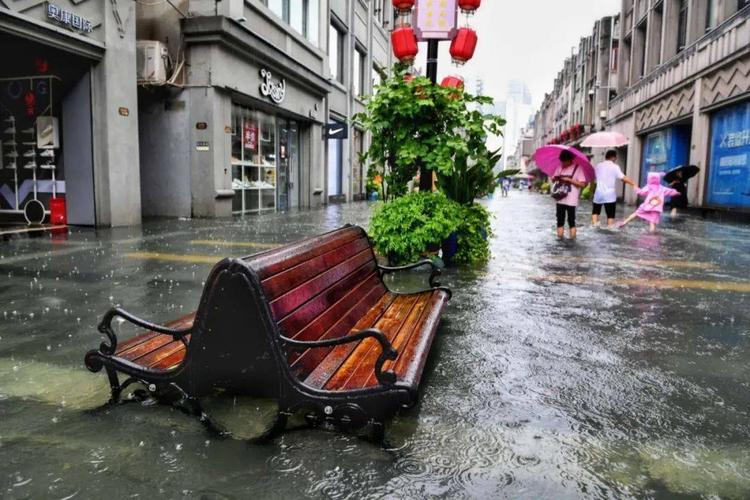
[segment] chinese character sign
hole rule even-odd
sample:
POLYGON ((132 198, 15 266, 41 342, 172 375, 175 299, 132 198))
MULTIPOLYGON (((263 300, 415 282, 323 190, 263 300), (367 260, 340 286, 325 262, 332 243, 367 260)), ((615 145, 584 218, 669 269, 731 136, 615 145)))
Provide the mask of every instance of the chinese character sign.
POLYGON ((66 10, 62 9, 54 4, 48 2, 47 7, 47 17, 72 29, 82 33, 93 33, 93 26, 92 22, 84 18, 79 15, 66 10))
POLYGON ((457 15, 456 0, 418 0, 414 16, 416 20, 415 31, 419 40, 451 40, 455 35, 457 24, 457 15))
POLYGON ((708 205, 737 208, 750 208, 750 103, 743 103, 735 106, 725 108, 715 113, 712 118, 712 134, 707 195, 708 205))

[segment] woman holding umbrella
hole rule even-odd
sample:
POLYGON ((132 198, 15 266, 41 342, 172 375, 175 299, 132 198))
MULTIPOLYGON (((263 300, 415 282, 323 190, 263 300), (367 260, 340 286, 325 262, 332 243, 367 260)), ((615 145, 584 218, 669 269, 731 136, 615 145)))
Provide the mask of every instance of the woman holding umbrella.
POLYGON ((569 228, 569 235, 571 239, 575 239, 577 235, 576 220, 576 209, 578 205, 581 189, 595 178, 595 171, 585 155, 574 148, 560 145, 550 145, 538 149, 534 154, 534 161, 540 170, 550 177, 554 184, 551 190, 551 196, 556 200, 557 236, 561 239, 564 235, 564 228, 566 220, 569 228))

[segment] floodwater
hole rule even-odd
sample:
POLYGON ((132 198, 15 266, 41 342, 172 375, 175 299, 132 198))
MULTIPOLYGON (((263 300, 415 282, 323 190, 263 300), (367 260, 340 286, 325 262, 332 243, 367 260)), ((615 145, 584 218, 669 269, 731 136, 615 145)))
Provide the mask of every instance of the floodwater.
POLYGON ((750 276, 750 226, 689 218, 665 222, 655 236, 637 222, 620 232, 590 228, 583 219, 578 242, 557 241, 553 235, 553 204, 549 198, 512 191, 511 197, 488 202, 495 215, 492 261, 484 269, 445 272, 443 282, 456 292, 447 309, 424 377, 420 405, 389 422, 382 447, 350 435, 320 430, 296 430, 262 446, 246 442, 273 422, 274 402, 254 400, 216 402, 213 413, 236 437, 219 438, 177 409, 136 404, 101 410, 108 396, 106 376, 85 371, 82 355, 102 340, 95 327, 100 316, 112 305, 120 305, 149 320, 167 321, 195 309, 211 262, 223 256, 247 254, 348 223, 367 224, 369 206, 353 204, 316 211, 264 215, 224 221, 178 220, 149 222, 138 228, 99 230, 74 229, 67 237, 14 238, 0 245, 0 498, 19 498, 335 498, 399 497, 501 498, 750 497, 750 276))

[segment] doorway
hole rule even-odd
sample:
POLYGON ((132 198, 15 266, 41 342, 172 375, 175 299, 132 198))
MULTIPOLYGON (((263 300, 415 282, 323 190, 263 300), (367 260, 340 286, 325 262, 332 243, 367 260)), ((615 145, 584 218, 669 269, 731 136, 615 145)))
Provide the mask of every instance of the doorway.
POLYGON ((279 119, 278 126, 279 147, 278 176, 278 183, 277 190, 278 196, 277 205, 277 209, 281 211, 286 211, 298 205, 298 183, 300 168, 300 149, 299 144, 300 138, 299 129, 299 125, 296 121, 283 119, 279 119))

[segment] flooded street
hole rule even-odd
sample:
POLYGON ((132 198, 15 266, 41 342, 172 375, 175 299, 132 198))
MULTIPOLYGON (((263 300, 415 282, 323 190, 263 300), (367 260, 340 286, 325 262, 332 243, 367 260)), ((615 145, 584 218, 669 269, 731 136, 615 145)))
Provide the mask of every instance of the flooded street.
POLYGON ((362 202, 316 211, 266 215, 227 220, 150 221, 139 228, 104 230, 73 229, 66 239, 15 237, 0 244, 0 498, 295 498, 420 498, 436 496, 455 498, 750 497, 750 226, 691 218, 666 220, 653 236, 638 222, 619 232, 589 227, 587 206, 579 212, 579 240, 574 243, 554 239, 554 204, 550 198, 513 191, 510 198, 489 201, 494 220, 493 257, 485 269, 446 271, 442 282, 453 289, 423 380, 420 405, 387 423, 385 447, 347 435, 319 430, 296 430, 262 446, 249 444, 241 438, 256 436, 274 420, 274 403, 249 399, 216 404, 216 411, 237 439, 216 438, 194 419, 169 407, 128 404, 106 410, 98 409, 110 397, 105 375, 88 373, 82 357, 103 340, 95 325, 108 308, 117 304, 145 319, 163 323, 195 310, 210 266, 222 257, 245 255, 351 223, 367 226, 370 207, 362 202))

